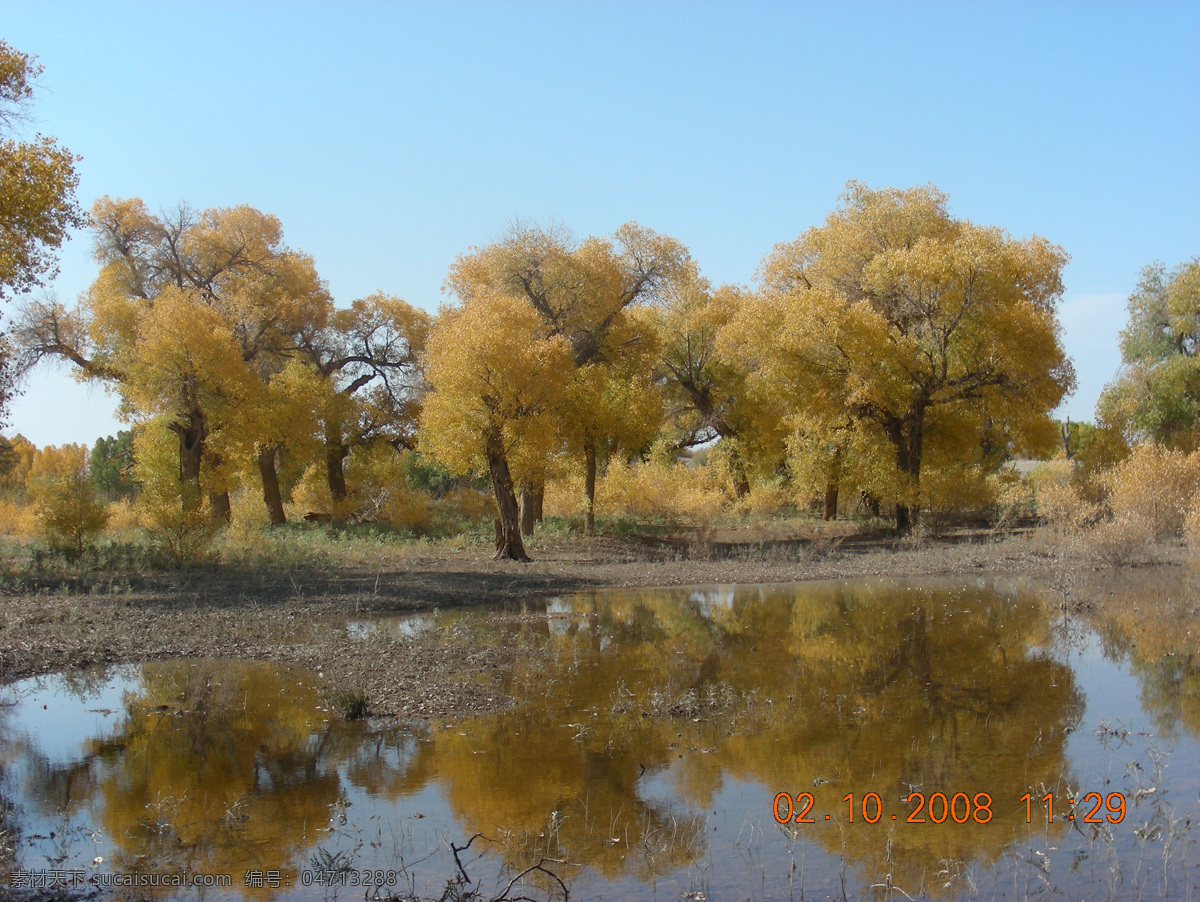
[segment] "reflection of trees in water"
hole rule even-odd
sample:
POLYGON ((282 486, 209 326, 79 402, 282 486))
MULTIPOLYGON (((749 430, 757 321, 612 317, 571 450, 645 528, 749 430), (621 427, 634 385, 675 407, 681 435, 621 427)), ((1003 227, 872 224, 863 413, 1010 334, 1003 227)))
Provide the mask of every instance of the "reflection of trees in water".
POLYGON ((1200 573, 1182 568, 1139 568, 1131 571, 1107 571, 1102 584, 1087 587, 1083 599, 1098 593, 1104 600, 1088 617, 1102 637, 1104 653, 1114 660, 1128 660, 1140 685, 1144 709, 1154 717, 1157 728, 1169 735, 1181 726, 1200 736, 1200 638, 1200 609, 1195 601, 1200 595, 1200 573))
POLYGON ((13 870, 17 863, 17 850, 21 840, 20 811, 12 799, 14 795, 9 770, 12 760, 14 760, 15 744, 7 714, 12 705, 0 702, 0 880, 9 881, 13 870))
MULTIPOLYGON (((512 678, 520 702, 516 711, 437 733, 415 758, 408 778, 416 783, 441 775, 452 805, 468 832, 514 831, 541 839, 554 835, 561 856, 591 864, 607 876, 631 872, 645 879, 704 854, 699 824, 679 831, 680 811, 708 809, 726 779, 751 780, 774 792, 813 790, 821 812, 844 818, 843 795, 877 792, 902 823, 894 829, 857 822, 843 833, 834 825, 812 826, 809 836, 832 852, 843 852, 869 877, 891 873, 898 884, 918 885, 945 860, 993 860, 1025 825, 1022 795, 1032 787, 1056 784, 1064 774, 1064 738, 1078 722, 1083 704, 1069 669, 1036 650, 1049 641, 1047 621, 1036 603, 979 589, 905 589, 883 582, 791 589, 745 588, 715 599, 692 590, 616 593, 578 600, 570 626, 543 624, 537 641, 554 649, 551 665, 536 656, 512 678), (993 799, 991 824, 903 824, 908 809, 898 802, 912 785, 927 793, 989 792, 993 799), (637 857, 639 829, 660 837, 673 827, 676 844, 658 858, 637 857), (666 799, 652 799, 644 775, 669 788, 666 799)), ((529 619, 516 625, 492 624, 489 643, 533 642, 529 619)))
POLYGON ((125 698, 126 718, 112 735, 88 742, 82 761, 45 767, 39 803, 49 811, 89 807, 118 848, 115 868, 242 874, 247 868, 292 870, 308 852, 343 791, 342 779, 372 795, 395 800, 437 783, 466 837, 478 832, 502 844, 505 863, 521 868, 543 856, 584 864, 605 877, 633 876, 647 882, 707 857, 704 813, 731 778, 778 791, 814 793, 818 818, 831 813, 835 822, 805 825, 798 834, 847 859, 869 883, 889 873, 899 887, 937 891, 924 879, 947 861, 992 861, 1024 826, 1024 792, 1064 777, 1064 736, 1078 722, 1082 701, 1068 669, 1040 651, 1056 639, 1038 604, 984 587, 957 589, 860 582, 791 588, 611 593, 571 600, 572 613, 546 618, 532 602, 524 616, 489 618, 444 611, 442 624, 483 644, 517 648, 519 660, 508 681, 518 705, 506 713, 441 726, 421 735, 401 727, 364 732, 357 725, 327 724, 302 674, 245 662, 164 663, 141 668, 139 689, 125 698), (926 793, 989 792, 993 799, 991 824, 903 824, 909 785, 926 793), (844 794, 879 793, 886 819, 876 826, 845 822, 844 794))
POLYGON ((315 829, 328 821, 330 804, 338 798, 339 780, 327 750, 332 738, 317 707, 317 696, 299 674, 263 664, 229 661, 155 663, 142 666, 138 690, 125 695, 125 720, 112 736, 87 741, 81 758, 67 765, 41 764, 39 800, 48 812, 89 808, 117 848, 112 864, 115 869, 155 873, 182 871, 241 875, 248 868, 285 870, 313 842, 315 829))

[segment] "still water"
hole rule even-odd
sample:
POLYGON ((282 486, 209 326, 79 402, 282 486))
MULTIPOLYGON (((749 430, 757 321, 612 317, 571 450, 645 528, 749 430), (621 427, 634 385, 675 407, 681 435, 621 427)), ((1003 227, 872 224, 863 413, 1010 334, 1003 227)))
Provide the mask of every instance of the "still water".
POLYGON ((1200 898, 1195 827, 1200 789, 1200 675, 1196 640, 1180 625, 1147 642, 1145 624, 1093 623, 1067 613, 1030 586, 981 579, 955 582, 865 580, 785 586, 619 591, 527 602, 508 612, 465 610, 344 624, 350 636, 469 629, 479 643, 527 650, 512 673, 492 680, 517 699, 510 711, 443 724, 347 723, 325 709, 311 675, 254 662, 204 661, 158 663, 20 681, 0 689, 0 880, 23 886, 140 882, 134 897, 227 899, 418 898, 445 898, 514 896, 622 899, 1173 899, 1200 898), (148 888, 184 879, 225 887, 148 888))

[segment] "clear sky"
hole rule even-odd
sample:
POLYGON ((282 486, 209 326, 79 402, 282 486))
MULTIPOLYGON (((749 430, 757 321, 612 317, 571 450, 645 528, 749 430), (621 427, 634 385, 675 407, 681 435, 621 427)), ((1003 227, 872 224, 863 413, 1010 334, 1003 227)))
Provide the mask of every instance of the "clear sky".
MULTIPOLYGON (((1061 316, 1080 387, 1063 412, 1084 420, 1120 362, 1116 338, 1141 267, 1159 258, 1171 266, 1200 253, 1200 3, 1078 3, 504 3, 0 2, 0 38, 40 59, 46 71, 34 111, 37 128, 82 155, 79 199, 86 208, 98 196, 142 197, 152 209, 250 204, 281 218, 289 245, 312 254, 340 304, 382 289, 435 311, 447 267, 457 254, 495 238, 511 220, 558 220, 580 236, 608 233, 630 219, 684 241, 713 282, 749 283, 770 247, 824 220, 850 178, 878 187, 934 183, 949 195, 952 214, 1021 235, 1042 234, 1071 254, 1061 316)), ((88 442, 117 430, 114 398, 43 368, 11 408, 9 433, 20 431, 36 443, 88 442)), ((96 276, 88 236, 80 233, 64 250, 56 294, 70 301, 96 276)))

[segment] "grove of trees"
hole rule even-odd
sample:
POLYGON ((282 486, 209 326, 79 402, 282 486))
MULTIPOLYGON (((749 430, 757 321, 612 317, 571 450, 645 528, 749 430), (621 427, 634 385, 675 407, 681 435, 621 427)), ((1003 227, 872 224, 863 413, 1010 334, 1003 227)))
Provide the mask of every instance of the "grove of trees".
POLYGON ((100 198, 90 213, 99 276, 72 306, 48 296, 25 300, 13 331, 25 367, 53 357, 116 391, 133 430, 137 480, 161 508, 218 522, 229 520, 231 490, 256 484, 272 525, 286 521, 285 503, 299 482, 321 474, 323 515, 336 520, 355 514, 347 458, 417 450, 456 475, 486 475, 495 501, 497 557, 527 560, 523 539, 540 519, 548 481, 579 480, 585 530, 594 529, 598 478, 611 468, 703 451, 733 499, 771 482, 802 504, 823 498, 826 517, 837 517, 839 495, 891 510, 900 532, 947 486, 978 485, 1012 456, 1050 452, 1060 440, 1049 414, 1074 384, 1056 317, 1065 253, 1041 238, 1018 239, 950 216, 945 196, 932 187, 874 190, 853 182, 827 220, 765 256, 756 288, 710 284, 681 242, 630 222, 609 236, 577 240, 561 228, 517 225, 488 247, 470 249, 451 265, 445 287, 452 300, 434 317, 381 292, 337 308, 311 257, 285 244, 279 220, 249 207, 152 213, 137 199, 100 198))

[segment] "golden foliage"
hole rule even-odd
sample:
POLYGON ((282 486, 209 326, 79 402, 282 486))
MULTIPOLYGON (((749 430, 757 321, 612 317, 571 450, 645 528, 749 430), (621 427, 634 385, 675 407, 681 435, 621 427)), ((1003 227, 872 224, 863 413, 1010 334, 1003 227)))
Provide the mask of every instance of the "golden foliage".
POLYGON ((427 398, 421 416, 420 449, 457 474, 484 470, 486 435, 497 429, 514 472, 540 467, 554 444, 556 404, 562 399, 567 378, 572 369, 569 343, 561 336, 543 337, 540 318, 528 304, 517 298, 495 295, 478 297, 456 308, 444 308, 429 338, 426 377, 433 390, 427 398))
POLYGON ((70 229, 82 227, 85 220, 73 196, 79 181, 74 165, 79 158, 58 144, 54 138, 37 135, 33 141, 18 141, 4 136, 11 122, 22 118, 33 95, 33 84, 42 72, 34 57, 20 52, 0 39, 0 182, 3 186, 0 196, 0 300, 28 291, 56 272, 54 252, 68 235, 70 229))
POLYGON ((180 482, 173 467, 176 461, 173 437, 165 430, 142 426, 134 431, 135 480, 143 487, 135 506, 151 540, 179 564, 198 563, 207 553, 217 532, 211 514, 199 496, 199 486, 194 482, 180 482))
MULTIPOLYGON (((601 516, 643 518, 653 520, 706 522, 718 516, 730 497, 723 488, 719 471, 709 467, 692 467, 659 451, 647 463, 629 463, 613 460, 597 481, 596 512, 601 516)), ((582 491, 582 473, 548 481, 545 508, 547 515, 579 516, 584 513, 585 498, 582 491)))
POLYGON ((63 445, 37 449, 27 478, 40 533, 51 546, 80 552, 105 529, 108 519, 107 506, 97 493, 88 471, 88 449, 82 445, 63 445))
POLYGON ((1200 451, 1189 455, 1149 443, 1135 446, 1129 457, 1107 474, 1106 483, 1111 492, 1109 503, 1115 522, 1132 524, 1127 528, 1141 527, 1147 539, 1158 541, 1182 535, 1185 520, 1200 489, 1200 451))
POLYGON ((1025 480, 1032 494, 1035 511, 1040 520, 1053 528, 1070 530, 1084 528, 1097 522, 1102 512, 1099 506, 1089 501, 1079 490, 1076 474, 1077 466, 1066 460, 1055 460, 1042 463, 1033 469, 1025 480))
MULTIPOLYGON (((923 462, 968 440, 973 447, 1051 446, 1055 435, 1047 415, 1073 383, 1073 374, 1061 346, 1055 312, 1066 254, 1039 237, 1016 241, 1001 231, 950 218, 945 196, 932 187, 875 191, 851 182, 840 209, 792 243, 778 245, 762 264, 763 297, 744 307, 723 337, 729 354, 750 360, 753 380, 781 399, 801 437, 819 423, 820 447, 792 451, 828 471, 839 447, 846 458, 858 458, 847 475, 861 481, 853 485, 905 508, 917 502, 923 462)), ((962 454, 945 453, 943 467, 957 460, 968 469, 976 465, 977 453, 962 454)))
POLYGON ((29 538, 37 535, 39 527, 37 516, 33 507, 25 503, 7 500, 0 500, 0 534, 23 538, 29 538))

